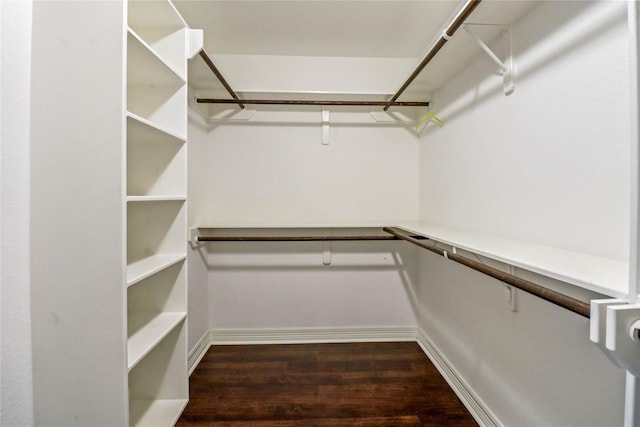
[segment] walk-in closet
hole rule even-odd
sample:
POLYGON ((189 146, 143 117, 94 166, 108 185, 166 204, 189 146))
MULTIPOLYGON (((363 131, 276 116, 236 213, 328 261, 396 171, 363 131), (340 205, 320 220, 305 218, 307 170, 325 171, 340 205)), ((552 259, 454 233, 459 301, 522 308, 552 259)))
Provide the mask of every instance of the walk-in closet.
POLYGON ((81 1, 9 0, 0 3, 2 41, 1 252, 1 426, 132 426, 241 425, 444 425, 604 427, 640 425, 640 261, 639 89, 640 6, 637 1, 592 0, 302 1, 163 0, 81 1), (248 402, 246 412, 223 411, 228 399, 256 395, 259 380, 279 381, 265 415, 248 402), (329 370, 337 360, 364 363, 380 383, 339 388, 350 374, 329 370), (439 407, 425 389, 451 392, 439 407), (233 385, 215 390, 215 373, 221 374, 233 385), (418 370, 438 383, 417 386, 418 370), (196 403, 205 409, 201 419, 189 412, 196 403), (304 371, 322 363, 323 375, 304 371), (235 370, 241 362, 251 365, 247 374, 235 370), (381 411, 355 407, 364 401, 381 411), (390 383, 391 376, 414 382, 390 383))

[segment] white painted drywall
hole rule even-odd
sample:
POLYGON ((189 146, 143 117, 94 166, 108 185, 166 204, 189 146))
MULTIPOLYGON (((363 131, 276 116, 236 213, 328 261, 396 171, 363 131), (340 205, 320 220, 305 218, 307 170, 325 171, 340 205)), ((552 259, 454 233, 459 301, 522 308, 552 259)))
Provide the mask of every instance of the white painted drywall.
MULTIPOLYGON (((194 247, 190 245, 188 251, 188 350, 193 350, 203 336, 209 329, 209 308, 207 258, 206 246, 194 247)), ((195 111, 190 109, 188 119, 187 149, 188 153, 188 224, 190 228, 206 220, 206 211, 202 207, 205 202, 203 195, 206 183, 200 176, 206 169, 206 129, 205 124, 195 111)))
POLYGON ((589 339, 589 323, 587 319, 522 292, 517 292, 516 300, 517 312, 511 312, 507 307, 507 291, 501 282, 421 249, 419 257, 421 285, 419 289, 420 326, 439 350, 504 426, 539 426, 594 427, 622 425, 624 410, 624 372, 615 366, 589 339))
POLYGON ((322 242, 287 243, 232 243, 211 245, 209 259, 210 270, 209 285, 212 329, 270 329, 388 327, 415 327, 417 317, 410 297, 415 287, 415 254, 411 248, 396 242, 332 242, 331 265, 323 265, 322 242))
POLYGON ((1 32, 1 102, 0 195, 0 277, 0 340, 1 346, 0 361, 0 426, 33 426, 33 392, 32 388, 29 253, 29 172, 30 100, 32 4, 30 0, 0 2, 1 32))
MULTIPOLYGON (((250 121, 215 121, 205 139, 206 151, 200 167, 206 223, 263 224, 392 223, 403 218, 417 218, 418 146, 412 129, 403 125, 376 123, 366 110, 331 111, 330 145, 322 145, 321 112, 317 107, 300 108, 261 108, 250 121)), ((407 279, 405 270, 412 271, 409 258, 400 245, 387 242, 369 243, 332 242, 331 266, 323 265, 321 242, 301 243, 254 243, 208 244, 210 328, 275 329, 322 327, 333 328, 348 327, 415 326, 416 320, 407 290, 415 280, 407 279)), ((192 202, 190 210, 203 208, 200 202, 196 208, 192 202)), ((190 155, 192 169, 197 159, 190 155)), ((191 286, 198 286, 191 277, 191 286)))
POLYGON ((501 91, 501 79, 496 73, 497 67, 484 55, 435 95, 435 111, 444 121, 444 126, 425 131, 421 138, 421 220, 491 233, 525 241, 559 247, 586 253, 626 260, 628 255, 629 211, 629 84, 625 2, 589 2, 560 1, 541 3, 512 28, 516 70, 516 89, 511 96, 505 97, 501 91))
MULTIPOLYGON (((466 228, 618 259, 626 259, 628 250, 629 170, 628 52, 625 2, 542 2, 513 27, 513 43, 517 73, 515 93, 505 98, 494 65, 483 55, 437 94, 435 106, 445 125, 425 131, 421 138, 421 220, 466 228)), ((625 376, 588 339, 588 320, 523 293, 518 293, 518 312, 507 310, 505 289, 499 282, 431 254, 420 254, 419 325, 504 425, 532 426, 547 425, 580 426, 622 425, 625 376)))
POLYGON ((383 224, 414 218, 418 215, 418 146, 413 129, 407 126, 374 122, 368 111, 330 111, 330 145, 322 145, 321 111, 318 106, 287 110, 269 108, 259 109, 250 121, 217 121, 205 139, 208 151, 204 179, 206 183, 205 195, 208 220, 216 223, 251 224, 299 224, 372 222, 383 224))

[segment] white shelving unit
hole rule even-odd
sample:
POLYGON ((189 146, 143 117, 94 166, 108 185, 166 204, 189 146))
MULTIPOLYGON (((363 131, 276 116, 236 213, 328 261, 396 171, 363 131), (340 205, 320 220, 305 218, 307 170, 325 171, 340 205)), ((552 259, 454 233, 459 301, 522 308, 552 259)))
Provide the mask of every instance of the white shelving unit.
POLYGON ((169 426, 175 424, 188 399, 186 324, 187 309, 186 290, 186 246, 184 240, 186 229, 186 144, 187 92, 186 79, 188 32, 186 24, 169 0, 128 1, 127 55, 126 168, 127 265, 126 270, 127 304, 127 362, 129 398, 129 425, 134 426, 169 426))
POLYGON ((34 165, 31 224, 39 242, 29 254, 33 269, 33 341, 40 350, 33 354, 34 419, 37 425, 143 426, 173 426, 188 400, 187 338, 187 169, 187 56, 199 48, 191 42, 196 31, 190 30, 170 0, 98 1, 33 2, 32 88, 34 104, 30 159, 34 165))

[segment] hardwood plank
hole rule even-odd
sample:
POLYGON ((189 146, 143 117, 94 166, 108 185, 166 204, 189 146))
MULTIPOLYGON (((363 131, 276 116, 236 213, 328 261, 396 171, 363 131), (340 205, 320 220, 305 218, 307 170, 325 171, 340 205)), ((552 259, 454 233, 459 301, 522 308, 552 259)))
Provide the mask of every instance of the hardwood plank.
POLYGON ((352 343, 348 344, 263 345, 255 346, 212 346, 190 378, 190 402, 177 424, 178 427, 199 426, 253 426, 260 427, 281 426, 443 426, 477 426, 473 419, 444 380, 415 343, 352 343))
MULTIPOLYGON (((398 417, 378 417, 356 418, 327 418, 308 420, 293 420, 261 421, 253 422, 249 425, 253 427, 366 427, 419 427, 423 425, 418 416, 402 416, 398 417)), ((223 421, 218 422, 208 422, 201 424, 180 424, 186 426, 225 427, 247 427, 246 421, 233 421, 229 422, 223 421)))

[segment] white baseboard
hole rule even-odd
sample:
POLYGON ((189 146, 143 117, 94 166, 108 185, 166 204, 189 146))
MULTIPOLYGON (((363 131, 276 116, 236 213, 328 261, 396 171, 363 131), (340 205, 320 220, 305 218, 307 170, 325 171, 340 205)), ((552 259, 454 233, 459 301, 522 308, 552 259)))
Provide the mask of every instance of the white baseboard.
POLYGON ((193 348, 189 353, 188 360, 188 372, 189 376, 191 375, 206 353, 209 348, 212 344, 211 335, 210 331, 206 331, 203 335, 193 348))
POLYGON ((442 354, 429 338, 423 329, 418 327, 417 342, 427 356, 438 370, 464 405, 474 418, 481 426, 492 427, 499 427, 503 425, 475 392, 464 380, 453 366, 442 354))
POLYGON ((293 328, 271 329, 215 329, 210 331, 211 341, 214 345, 235 344, 279 344, 302 343, 327 343, 350 342, 374 342, 397 341, 416 341, 417 331, 414 326, 401 326, 399 327, 345 327, 323 328, 293 328))
POLYGON ((189 375, 191 375, 211 345, 270 344, 355 342, 383 342, 416 341, 417 329, 411 325, 403 327, 382 327, 316 328, 251 329, 234 328, 230 329, 215 329, 207 331, 189 353, 188 361, 189 375))

